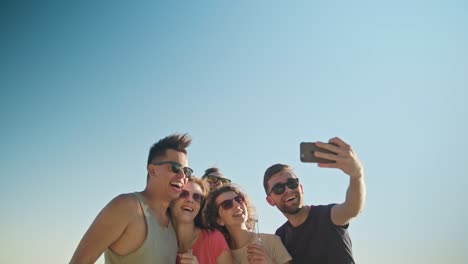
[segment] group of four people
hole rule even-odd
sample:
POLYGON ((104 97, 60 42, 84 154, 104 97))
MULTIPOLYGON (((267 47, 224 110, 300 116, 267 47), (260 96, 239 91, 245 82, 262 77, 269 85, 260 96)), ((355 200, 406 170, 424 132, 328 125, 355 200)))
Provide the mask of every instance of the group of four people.
POLYGON ((263 183, 267 202, 281 211, 288 221, 276 231, 276 235, 268 234, 256 234, 255 229, 255 215, 252 204, 245 194, 216 168, 207 169, 201 180, 192 175, 193 171, 188 166, 186 148, 191 144, 191 139, 187 134, 181 135, 176 134, 167 137, 154 144, 150 150, 147 163, 147 179, 146 188, 140 192, 119 195, 106 205, 98 215, 80 242, 72 258, 70 263, 94 263, 104 251, 106 263, 354 263, 351 247, 351 242, 347 230, 349 222, 363 210, 365 198, 365 188, 363 168, 351 147, 339 138, 333 138, 327 143, 316 142, 317 146, 334 152, 336 155, 315 152, 317 157, 333 160, 333 163, 319 163, 320 167, 337 168, 349 175, 350 181, 344 203, 315 206, 305 206, 303 199, 303 187, 290 166, 276 163, 265 171, 263 183))

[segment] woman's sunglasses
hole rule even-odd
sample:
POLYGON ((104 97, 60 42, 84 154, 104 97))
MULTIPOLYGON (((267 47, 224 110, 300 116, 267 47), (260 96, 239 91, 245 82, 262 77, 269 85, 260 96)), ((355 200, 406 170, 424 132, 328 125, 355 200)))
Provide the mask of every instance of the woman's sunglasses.
MULTIPOLYGON (((202 195, 198 193, 194 192, 192 195, 193 200, 199 203, 201 203, 203 200, 204 199, 202 195)), ((186 198, 190 196, 190 192, 186 190, 182 190, 182 191, 179 196, 179 198, 186 198)))
POLYGON ((179 173, 182 169, 187 178, 190 178, 192 175, 193 171, 191 168, 187 167, 182 167, 182 165, 176 162, 172 161, 165 161, 161 162, 156 162, 151 164, 155 165, 159 165, 170 164, 170 168, 172 172, 177 173, 179 173))
POLYGON ((273 186, 269 194, 271 194, 271 192, 275 193, 276 195, 280 195, 284 193, 285 191, 285 186, 292 190, 297 188, 299 184, 299 179, 297 178, 290 178, 285 182, 287 183, 278 183, 273 186))
POLYGON ((223 184, 227 184, 231 182, 231 180, 229 179, 216 176, 212 175, 206 175, 208 176, 204 176, 203 178, 208 180, 209 181, 213 183, 217 183, 219 181, 223 184))
POLYGON ((234 203, 232 202, 235 201, 240 204, 241 203, 245 202, 245 197, 239 194, 240 195, 238 195, 231 199, 226 200, 222 202, 218 205, 217 209, 219 212, 219 207, 221 207, 225 210, 227 210, 233 207, 234 203))

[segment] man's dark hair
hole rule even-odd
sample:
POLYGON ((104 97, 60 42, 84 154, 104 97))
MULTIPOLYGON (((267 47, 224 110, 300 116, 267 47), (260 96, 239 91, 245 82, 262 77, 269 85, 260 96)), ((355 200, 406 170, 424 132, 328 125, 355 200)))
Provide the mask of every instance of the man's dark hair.
POLYGON ((271 166, 265 171, 264 176, 263 183, 266 194, 268 195, 270 190, 269 189, 268 182, 271 178, 274 175, 281 172, 289 172, 293 174, 294 174, 293 170, 292 169, 289 165, 281 164, 278 163, 271 166))
POLYGON ((160 140, 152 146, 149 152, 147 164, 148 165, 155 160, 154 159, 165 155, 167 150, 170 149, 187 154, 186 148, 191 144, 191 137, 187 133, 182 135, 180 134, 173 134, 166 137, 160 140))

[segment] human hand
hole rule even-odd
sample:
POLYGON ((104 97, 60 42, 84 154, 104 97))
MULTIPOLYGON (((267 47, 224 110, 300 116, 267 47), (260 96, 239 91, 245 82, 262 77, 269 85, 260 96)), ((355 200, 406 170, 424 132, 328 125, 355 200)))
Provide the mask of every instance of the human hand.
POLYGON ((186 252, 181 254, 177 254, 179 255, 179 259, 181 264, 199 264, 198 259, 192 254, 192 250, 190 249, 186 252))
POLYGON ((319 147, 333 152, 337 155, 315 151, 314 154, 317 157, 324 158, 329 160, 336 161, 333 163, 319 163, 318 166, 324 168, 337 168, 341 170, 345 173, 349 175, 353 179, 360 179, 364 174, 362 165, 353 149, 345 142, 337 137, 333 137, 335 138, 330 139, 328 143, 329 144, 318 141, 314 143, 319 147))
POLYGON ((254 244, 249 244, 247 248, 247 254, 248 263, 251 264, 272 264, 273 262, 270 256, 267 252, 265 248, 261 245, 253 243, 254 244))

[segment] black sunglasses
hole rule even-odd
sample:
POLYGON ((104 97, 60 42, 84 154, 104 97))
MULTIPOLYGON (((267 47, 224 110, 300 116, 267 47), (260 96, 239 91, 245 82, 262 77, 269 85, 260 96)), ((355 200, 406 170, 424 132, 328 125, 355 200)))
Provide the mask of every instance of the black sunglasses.
POLYGON ((235 201, 240 204, 241 203, 245 202, 245 197, 241 195, 238 195, 233 198, 225 200, 218 205, 217 209, 219 212, 219 207, 221 207, 225 210, 227 210, 233 207, 234 203, 232 202, 235 201))
POLYGON ((224 184, 230 183, 232 181, 229 179, 220 177, 212 175, 208 175, 201 178, 206 179, 209 181, 213 183, 217 183, 219 181, 224 184))
MULTIPOLYGON (((198 193, 194 192, 192 195, 193 200, 199 203, 201 203, 203 200, 204 199, 202 195, 198 193)), ((186 190, 182 190, 182 192, 180 194, 179 198, 186 198, 190 196, 190 192, 186 190)))
POLYGON ((280 195, 284 193, 285 191, 285 186, 292 190, 297 188, 299 184, 299 179, 297 178, 290 178, 285 182, 287 183, 278 183, 273 186, 269 193, 270 195, 272 191, 274 193, 277 195, 280 195))
POLYGON ((179 173, 182 169, 187 178, 189 178, 192 176, 193 170, 189 167, 182 167, 182 165, 176 162, 172 161, 164 161, 162 162, 156 162, 151 164, 156 165, 161 165, 168 164, 172 165, 170 167, 171 171, 175 173, 179 173))

